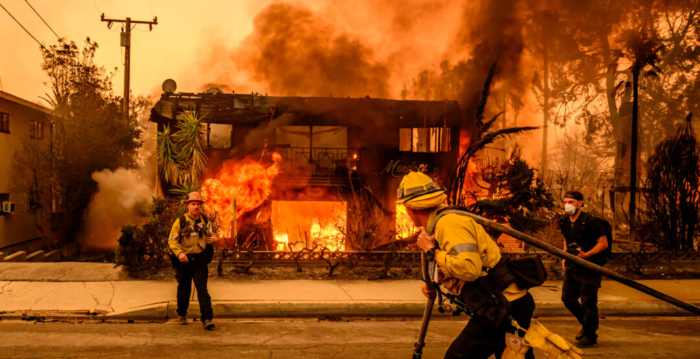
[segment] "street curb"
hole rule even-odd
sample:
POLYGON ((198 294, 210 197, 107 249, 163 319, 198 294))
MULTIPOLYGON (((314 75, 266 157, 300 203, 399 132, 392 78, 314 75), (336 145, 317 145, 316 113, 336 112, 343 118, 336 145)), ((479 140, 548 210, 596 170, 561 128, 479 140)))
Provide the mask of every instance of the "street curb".
MULTIPOLYGON (((417 318, 422 317, 426 301, 214 301, 212 305, 215 318, 312 318, 335 317, 410 317, 417 318)), ((16 311, 0 313, 0 319, 16 320, 51 319, 116 320, 147 320, 164 321, 178 317, 176 301, 157 303, 116 313, 99 311, 90 315, 88 310, 54 311, 16 311)), ((646 301, 634 302, 610 302, 600 301, 599 306, 599 317, 651 316, 677 316, 682 317, 693 316, 693 314, 666 303, 646 301)), ((561 302, 537 302, 534 317, 554 317, 571 316, 568 311, 561 302)), ((198 302, 194 301, 189 306, 188 317, 198 318, 200 314, 198 302)), ((432 313, 437 317, 450 317, 451 314, 439 313, 436 305, 432 313)), ((698 302, 691 304, 700 305, 698 302)))
MULTIPOLYGON (((301 302, 297 301, 215 301, 211 304, 216 318, 286 318, 340 316, 353 317, 422 317, 426 301, 391 301, 387 302, 367 301, 325 301, 321 302, 305 301, 301 302)), ((653 302, 599 302, 599 312, 601 317, 636 316, 693 316, 693 314, 665 303, 653 302)), ((105 317, 115 317, 140 319, 167 318, 177 318, 176 302, 171 302, 166 305, 115 314, 109 314, 105 317)), ((550 317, 569 316, 570 314, 561 302, 537 302, 534 317, 550 317)), ((187 316, 200 317, 199 306, 197 302, 191 302, 187 316)), ((448 316, 452 315, 439 313, 436 305, 432 313, 437 316, 448 316)))

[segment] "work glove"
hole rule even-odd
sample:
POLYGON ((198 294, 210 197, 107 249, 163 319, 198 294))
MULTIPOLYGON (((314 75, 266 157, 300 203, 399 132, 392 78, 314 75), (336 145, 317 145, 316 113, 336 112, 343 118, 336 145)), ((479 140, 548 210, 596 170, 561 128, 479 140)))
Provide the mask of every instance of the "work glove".
POLYGON ((506 348, 503 353, 501 359, 524 359, 525 355, 530 348, 527 344, 524 339, 509 333, 506 333, 505 337, 506 343, 506 348))
POLYGON ((529 345, 538 349, 546 356, 550 359, 580 359, 583 354, 583 351, 560 336, 549 331, 540 323, 533 319, 531 325, 524 337, 525 342, 529 345))

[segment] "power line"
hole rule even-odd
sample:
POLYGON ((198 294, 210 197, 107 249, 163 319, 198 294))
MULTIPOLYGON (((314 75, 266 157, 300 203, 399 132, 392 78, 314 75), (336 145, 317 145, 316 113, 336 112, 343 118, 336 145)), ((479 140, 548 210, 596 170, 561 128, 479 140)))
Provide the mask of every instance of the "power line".
POLYGON ((93 3, 96 10, 98 14, 98 17, 101 13, 101 12, 98 7, 95 1, 96 0, 92 0, 93 3))
POLYGON ((49 51, 46 47, 33 36, 17 19, 1 4, 0 3, 0 8, 1 6, 16 23, 31 37, 41 46, 44 50, 49 51))
POLYGON ((149 5, 151 13, 151 14, 154 18, 156 16, 154 15, 152 7, 151 0, 149 0, 149 5))
POLYGON ((56 37, 60 39, 60 37, 50 26, 43 18, 33 7, 28 1, 29 0, 25 0, 25 1, 29 6, 37 15, 46 25, 56 36, 56 37))

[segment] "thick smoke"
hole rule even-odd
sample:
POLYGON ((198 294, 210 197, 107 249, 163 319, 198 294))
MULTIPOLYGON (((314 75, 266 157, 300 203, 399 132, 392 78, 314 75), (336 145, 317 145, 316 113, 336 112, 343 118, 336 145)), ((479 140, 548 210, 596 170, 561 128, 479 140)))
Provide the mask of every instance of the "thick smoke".
POLYGON ((387 66, 374 61, 373 52, 358 39, 347 33, 337 31, 332 24, 317 16, 309 10, 297 5, 278 3, 269 6, 255 17, 255 32, 245 40, 238 51, 233 54, 233 60, 240 68, 254 72, 254 80, 268 84, 271 93, 287 95, 326 96, 332 95, 339 96, 350 95, 354 97, 368 95, 379 97, 385 97, 389 95, 387 84, 389 73, 387 66))
POLYGON ((82 251, 89 250, 104 250, 113 251, 116 247, 122 226, 132 224, 143 223, 147 219, 149 206, 152 202, 153 191, 137 171, 120 168, 113 172, 107 169, 92 174, 92 179, 98 183, 98 191, 92 199, 84 220, 84 230, 78 239, 82 251))

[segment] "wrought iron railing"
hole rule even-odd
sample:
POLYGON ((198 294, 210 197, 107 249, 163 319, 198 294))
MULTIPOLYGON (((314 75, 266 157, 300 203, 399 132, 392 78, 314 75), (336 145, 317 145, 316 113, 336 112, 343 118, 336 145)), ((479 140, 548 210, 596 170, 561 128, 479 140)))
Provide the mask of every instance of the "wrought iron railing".
POLYGON ((338 166, 344 167, 348 167, 348 156, 352 151, 347 148, 332 148, 288 147, 279 147, 275 150, 281 155, 282 159, 280 167, 286 173, 301 172, 316 174, 326 174, 334 172, 338 166))

